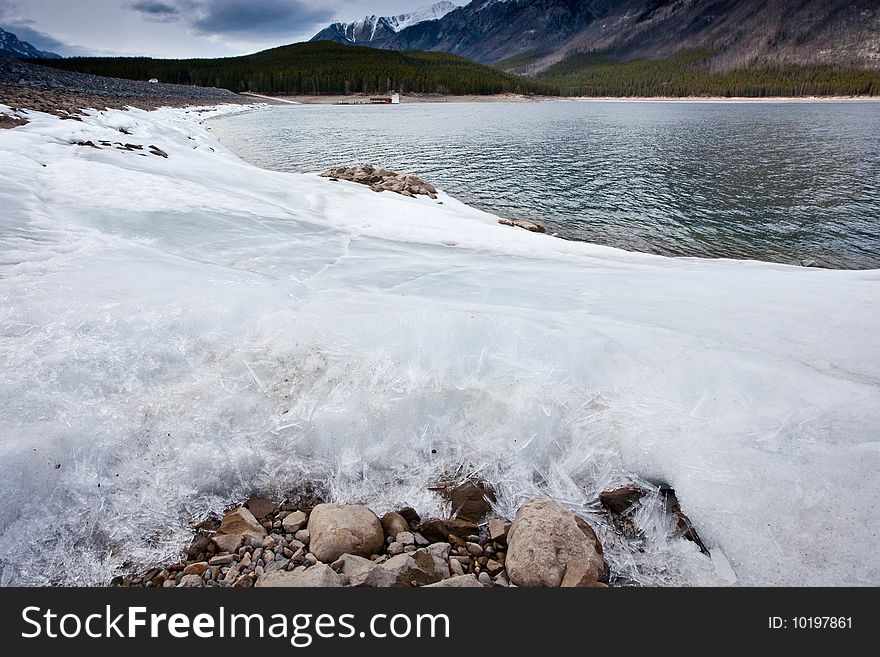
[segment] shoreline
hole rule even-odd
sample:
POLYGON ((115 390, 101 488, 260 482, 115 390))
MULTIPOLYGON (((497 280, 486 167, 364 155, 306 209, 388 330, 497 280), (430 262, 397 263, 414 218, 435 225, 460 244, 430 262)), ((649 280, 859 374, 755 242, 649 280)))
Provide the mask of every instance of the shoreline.
MULTIPOLYGON (((729 103, 748 104, 839 102, 868 103, 880 102, 880 96, 815 96, 793 97, 764 97, 760 98, 699 96, 681 97, 642 97, 636 96, 618 97, 566 96, 545 96, 514 94, 496 94, 494 95, 421 95, 415 96, 401 95, 401 104, 483 103, 513 103, 520 104, 542 102, 639 102, 666 103, 729 103)), ((271 102, 298 105, 335 105, 356 99, 365 99, 386 94, 315 95, 285 95, 271 96, 247 92, 243 95, 271 102)))

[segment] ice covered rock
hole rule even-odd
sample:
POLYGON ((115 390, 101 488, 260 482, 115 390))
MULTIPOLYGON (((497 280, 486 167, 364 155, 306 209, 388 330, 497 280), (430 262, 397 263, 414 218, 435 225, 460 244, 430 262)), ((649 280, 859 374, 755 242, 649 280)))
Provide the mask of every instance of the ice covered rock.
POLYGON ((542 497, 531 500, 520 507, 513 522, 508 535, 508 549, 505 564, 510 581, 518 586, 535 587, 569 587, 590 586, 597 583, 605 568, 601 546, 591 528, 582 520, 550 498, 542 497))
POLYGON ((646 495, 647 491, 643 488, 635 484, 629 484, 627 485, 604 491, 599 494, 600 503, 611 512, 617 514, 623 514, 646 495))
POLYGON ((469 480, 457 485, 440 489, 441 495, 450 501, 452 506, 451 511, 452 517, 475 523, 480 522, 488 513, 491 509, 491 503, 496 500, 494 492, 490 486, 481 481, 469 480))
POLYGON ((319 561, 332 562, 344 554, 352 554, 366 557, 380 552, 384 544, 384 533, 379 519, 367 506, 357 505, 321 504, 313 509, 309 517, 308 528, 310 535, 310 550, 319 561))
POLYGON ((225 514, 217 533, 212 538, 213 542, 221 552, 234 552, 245 542, 253 538, 262 539, 266 537, 267 533, 265 529, 256 519, 251 511, 244 507, 239 507, 225 514))
POLYGON ((267 498, 253 494, 244 505, 249 509, 256 519, 262 519, 269 515, 275 510, 276 506, 275 502, 267 498))
POLYGON ((325 564, 318 564, 304 570, 285 571, 279 570, 266 573, 257 579, 254 587, 310 587, 315 588, 338 587, 342 586, 339 575, 329 566, 325 564))

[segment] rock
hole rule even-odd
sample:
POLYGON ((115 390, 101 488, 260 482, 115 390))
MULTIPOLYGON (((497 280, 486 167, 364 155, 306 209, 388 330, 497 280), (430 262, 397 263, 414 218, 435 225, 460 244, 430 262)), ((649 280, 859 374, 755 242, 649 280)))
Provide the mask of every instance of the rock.
POLYGON ((389 555, 396 555, 400 554, 404 552, 405 546, 401 543, 396 541, 389 544, 386 550, 389 555))
POLYGON ((259 496, 253 495, 246 501, 245 505, 257 519, 262 519, 274 512, 276 505, 271 499, 259 496))
POLYGON ((333 180, 346 180, 370 186, 373 191, 377 192, 390 191, 410 197, 417 195, 427 195, 433 199, 437 198, 437 190, 429 183, 422 181, 418 177, 386 170, 365 164, 352 167, 341 167, 331 169, 319 175, 333 180))
POLYGON ((417 512, 411 507, 407 507, 400 509, 397 513, 403 517, 412 529, 417 528, 421 521, 421 518, 417 512))
POLYGON ((418 532, 413 533, 414 540, 416 545, 420 547, 425 547, 431 544, 422 534, 418 532))
POLYGON ((263 539, 268 534, 250 511, 244 507, 239 507, 226 513, 216 534, 212 537, 212 541, 220 551, 235 552, 245 541, 249 542, 253 538, 263 539))
POLYGON ((205 554, 211 542, 212 538, 211 534, 199 528, 196 533, 191 544, 186 553, 189 560, 193 560, 198 559, 200 554, 205 554))
POLYGON ((411 532, 407 531, 403 531, 396 535, 396 542, 400 543, 405 546, 415 545, 415 540, 414 536, 411 532))
POLYGON ((480 522, 492 508, 490 502, 494 502, 496 498, 493 489, 484 483, 474 480, 469 480, 458 485, 439 489, 442 496, 451 502, 452 508, 451 517, 475 523, 480 522))
POLYGON ((398 513, 394 512, 391 512, 384 515, 381 520, 381 523, 386 536, 394 538, 400 533, 409 531, 410 528, 408 523, 404 517, 398 513))
POLYGON ((673 516, 676 524, 676 530, 679 535, 695 543, 703 554, 710 555, 710 552, 702 541, 690 519, 684 514, 674 490, 666 485, 662 485, 660 491, 664 498, 665 506, 668 513, 673 516))
POLYGON ((574 514, 549 498, 543 497, 531 500, 520 507, 512 524, 508 536, 508 548, 505 565, 509 580, 518 586, 535 587, 584 587, 594 585, 604 573, 605 565, 600 544, 588 537, 579 525, 574 514))
POLYGON ((228 565, 234 562, 234 555, 230 554, 226 554, 224 555, 218 555, 211 558, 209 562, 209 566, 215 566, 228 565))
POLYGON ((426 585, 426 587, 449 588, 462 588, 466 587, 483 588, 483 584, 473 575, 460 575, 432 584, 426 585))
POLYGON ((451 544, 444 542, 439 542, 428 545, 427 549, 430 553, 434 554, 445 561, 448 560, 451 548, 451 544))
POLYGON ((375 587, 397 587, 420 586, 437 582, 447 578, 451 575, 447 564, 436 556, 425 551, 397 555, 374 568, 365 579, 364 585, 375 587))
POLYGON ((177 587, 200 587, 204 586, 204 581, 201 575, 195 574, 185 574, 177 585, 177 587))
POLYGON ((295 533, 295 539, 303 544, 308 544, 310 540, 310 534, 308 529, 301 529, 295 533))
POLYGON ((502 542, 506 540, 510 526, 510 523, 500 518, 494 518, 489 521, 488 529, 489 531, 489 536, 492 541, 497 541, 502 542))
POLYGON ((190 564, 185 567, 183 571, 184 576, 188 575, 193 574, 200 576, 204 574, 208 567, 208 563, 203 561, 204 562, 199 562, 190 564))
POLYGON ((320 561, 329 562, 335 561, 343 554, 353 554, 366 557, 379 552, 384 544, 384 534, 380 520, 368 507, 358 505, 320 504, 313 509, 308 522, 310 537, 310 550, 320 561))
POLYGON ((640 486, 633 484, 630 484, 602 492, 599 495, 599 502, 612 513, 623 514, 644 497, 649 492, 640 486))
POLYGON ((488 573, 484 571, 479 573, 478 580, 481 585, 486 586, 492 586, 493 584, 492 580, 488 573))
POLYGON ((282 528, 285 534, 294 534, 302 528, 306 523, 308 518, 307 518, 306 514, 301 511, 296 511, 287 515, 282 521, 282 528))
POLYGON ((466 548, 469 553, 475 557, 479 557, 483 555, 483 550, 482 546, 477 543, 471 542, 466 542, 466 548))
POLYGON ((452 576, 461 576, 465 574, 464 569, 460 561, 452 559, 448 563, 449 568, 452 576))
POLYGON ((433 542, 438 542, 447 541, 450 535, 463 538, 478 532, 478 526, 472 522, 460 519, 434 519, 422 523, 420 532, 428 539, 433 542))
POLYGON ((528 220, 516 219, 500 219, 498 223, 507 226, 522 228, 531 232, 543 233, 547 232, 545 228, 539 224, 528 220))
POLYGON ((280 570, 266 573, 257 579, 255 586, 259 588, 266 587, 342 587, 339 576, 329 565, 319 564, 305 570, 296 569, 292 571, 286 571, 280 570))
POLYGON ((489 559, 485 565, 486 570, 490 575, 494 576, 501 572, 504 568, 504 566, 495 560, 489 559))
POLYGON ((150 145, 150 153, 154 155, 162 157, 167 159, 168 155, 166 152, 154 145, 150 145))
POLYGON ((337 560, 331 566, 336 572, 347 577, 351 586, 355 587, 364 586, 369 574, 376 568, 381 567, 369 559, 354 555, 348 554, 344 554, 337 560))

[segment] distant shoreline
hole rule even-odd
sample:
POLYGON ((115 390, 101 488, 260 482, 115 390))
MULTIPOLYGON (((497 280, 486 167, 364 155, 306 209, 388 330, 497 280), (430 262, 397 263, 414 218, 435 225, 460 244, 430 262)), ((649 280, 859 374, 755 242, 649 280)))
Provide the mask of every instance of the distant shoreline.
MULTIPOLYGON (((579 102, 590 101, 613 102, 671 102, 694 103, 702 102, 725 103, 834 102, 880 102, 880 96, 843 96, 753 97, 721 97, 699 96, 677 97, 650 97, 628 96, 615 97, 567 96, 545 96, 514 94, 477 95, 401 95, 401 104, 479 103, 525 103, 555 101, 560 102, 579 102)), ((276 101, 280 104, 323 105, 332 105, 349 102, 355 99, 386 95, 382 94, 321 95, 288 95, 270 96, 246 93, 245 95, 263 100, 276 101)))

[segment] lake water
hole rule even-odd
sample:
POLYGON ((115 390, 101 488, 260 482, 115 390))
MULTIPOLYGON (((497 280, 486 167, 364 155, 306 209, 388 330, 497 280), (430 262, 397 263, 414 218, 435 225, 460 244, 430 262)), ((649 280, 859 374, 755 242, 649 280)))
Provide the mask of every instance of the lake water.
POLYGON ((227 146, 260 167, 296 172, 318 172, 333 166, 367 163, 418 175, 465 202, 502 216, 537 220, 562 237, 664 255, 745 258, 790 263, 813 260, 820 266, 840 268, 880 268, 880 102, 800 102, 744 103, 555 101, 536 103, 450 103, 377 106, 288 105, 216 119, 210 126, 227 146))

